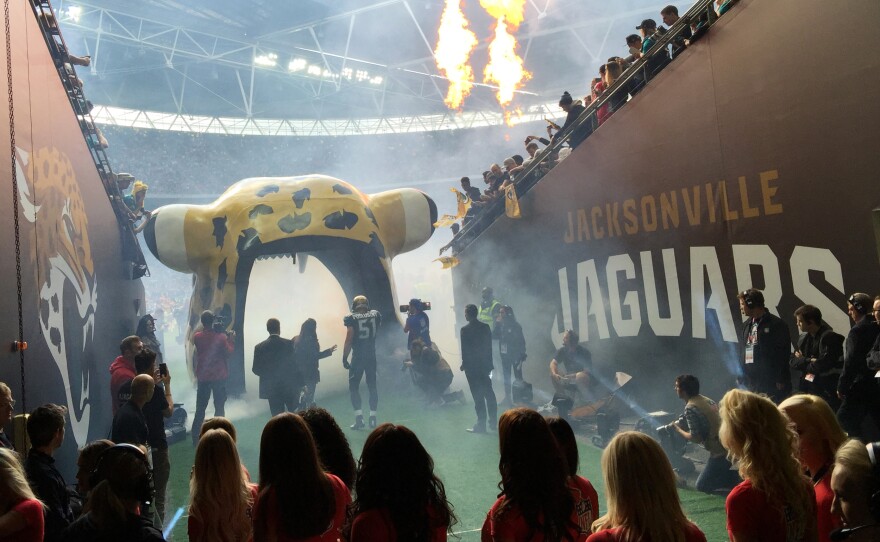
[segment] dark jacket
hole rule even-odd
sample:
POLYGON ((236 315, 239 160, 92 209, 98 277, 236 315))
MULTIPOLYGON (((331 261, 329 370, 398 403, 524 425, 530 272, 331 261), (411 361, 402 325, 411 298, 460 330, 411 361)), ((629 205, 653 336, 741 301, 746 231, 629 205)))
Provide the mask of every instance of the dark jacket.
POLYGON ((750 318, 743 324, 741 336, 743 348, 742 367, 746 386, 752 391, 766 394, 772 397, 780 393, 776 388, 776 383, 783 383, 789 389, 791 380, 789 364, 791 345, 790 331, 786 323, 778 317, 766 311, 758 320, 757 341, 753 348, 753 363, 745 364, 745 357, 746 345, 753 322, 750 318))
POLYGON ((332 349, 320 350, 319 342, 315 338, 298 336, 293 339, 294 349, 294 363, 304 383, 315 383, 320 381, 319 361, 332 355, 332 349))
POLYGON ((843 370, 838 383, 838 390, 842 395, 846 395, 855 387, 872 381, 874 372, 868 368, 867 359, 869 353, 880 332, 880 328, 871 317, 865 317, 851 328, 844 345, 844 359, 843 370))
POLYGON ((274 386, 278 384, 291 385, 296 389, 296 385, 301 386, 302 381, 294 362, 294 349, 293 342, 278 335, 270 335, 267 339, 255 346, 252 371, 260 377, 259 388, 259 398, 268 399, 274 386))
POLYGON ((460 329, 460 340, 462 356, 462 368, 466 371, 474 371, 489 372, 493 369, 492 342, 492 334, 489 326, 475 319, 460 329))
POLYGON ((573 104, 567 114, 566 120, 561 128, 553 138, 554 140, 562 138, 570 131, 573 131, 568 141, 571 148, 574 149, 588 137, 592 132, 592 126, 591 122, 585 121, 582 125, 575 127, 576 122, 578 118, 586 109, 582 104, 573 104))
POLYGON ((70 498, 64 478, 55 466, 55 460, 50 456, 31 448, 24 465, 25 471, 31 487, 36 495, 45 505, 45 524, 44 541, 49 542, 61 540, 61 532, 75 519, 70 504, 70 498))
POLYGON ((515 319, 507 318, 507 319, 496 323, 493 332, 493 338, 499 340, 499 348, 502 358, 511 360, 515 363, 519 363, 525 358, 526 352, 526 345, 524 336, 520 325, 515 319))
POLYGON ((790 368, 818 376, 822 376, 832 373, 840 374, 842 367, 843 347, 844 337, 833 331, 827 323, 822 322, 815 336, 806 333, 799 337, 797 349, 803 357, 790 356, 790 368))
POLYGON ((880 370, 880 334, 878 334, 871 349, 868 354, 867 361, 868 366, 872 371, 876 371, 880 370))
POLYGON ((148 444, 149 438, 149 432, 146 420, 142 411, 137 405, 129 400, 120 407, 113 419, 111 435, 111 440, 115 443, 126 443, 136 445, 144 445, 148 444))
POLYGON ((141 516, 130 515, 127 524, 117 529, 99 528, 92 520, 90 514, 86 514, 74 522, 65 532, 61 540, 65 542, 164 542, 165 540, 160 530, 156 528, 148 518, 141 516))

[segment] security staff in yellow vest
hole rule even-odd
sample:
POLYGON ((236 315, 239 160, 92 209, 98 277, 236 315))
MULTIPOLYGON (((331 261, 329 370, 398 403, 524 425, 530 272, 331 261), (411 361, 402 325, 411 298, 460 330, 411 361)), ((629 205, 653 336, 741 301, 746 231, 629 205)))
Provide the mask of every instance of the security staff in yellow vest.
MULTIPOLYGON (((482 289, 481 300, 477 320, 488 325, 490 329, 494 329, 495 323, 500 317, 500 311, 503 304, 495 298, 491 287, 486 287, 482 289)), ((493 338, 492 343, 492 353, 493 367, 499 367, 503 365, 500 358, 500 348, 498 339, 493 338)), ((494 370, 491 373, 493 380, 497 380, 499 372, 494 370)))
POLYGON ((499 314, 502 304, 498 300, 494 298, 494 294, 491 287, 485 287, 482 291, 482 297, 478 317, 479 321, 488 325, 492 328, 499 314))

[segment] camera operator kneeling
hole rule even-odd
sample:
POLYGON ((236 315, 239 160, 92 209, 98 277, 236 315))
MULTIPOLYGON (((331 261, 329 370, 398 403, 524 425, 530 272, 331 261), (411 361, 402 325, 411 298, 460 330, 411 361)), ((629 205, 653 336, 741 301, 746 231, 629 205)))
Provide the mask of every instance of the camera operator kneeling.
POLYGON ((442 405, 456 400, 464 401, 464 393, 460 390, 448 393, 444 393, 453 380, 453 374, 450 367, 437 350, 426 346, 422 339, 413 339, 410 348, 410 360, 404 363, 404 369, 409 368, 412 372, 413 381, 427 396, 428 405, 438 404, 442 405))
POLYGON ((741 481, 736 471, 731 470, 731 464, 727 458, 727 454, 718 437, 721 421, 717 403, 699 393, 700 389, 699 379, 692 375, 681 375, 676 378, 674 387, 678 397, 686 402, 684 413, 678 421, 658 430, 658 434, 665 428, 678 434, 681 438, 701 445, 711 454, 696 482, 695 488, 699 491, 709 493, 722 492, 727 493, 741 481))

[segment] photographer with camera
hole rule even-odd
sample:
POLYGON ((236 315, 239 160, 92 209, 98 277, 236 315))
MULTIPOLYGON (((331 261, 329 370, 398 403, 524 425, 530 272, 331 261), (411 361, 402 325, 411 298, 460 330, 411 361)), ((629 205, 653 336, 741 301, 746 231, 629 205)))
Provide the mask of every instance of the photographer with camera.
POLYGON ((193 335, 193 343, 195 347, 193 358, 194 371, 197 381, 196 410, 191 431, 194 447, 198 442, 202 422, 203 423, 208 402, 213 393, 214 409, 214 416, 225 416, 226 384, 228 373, 228 356, 233 352, 235 335, 234 331, 227 332, 225 322, 221 316, 216 316, 211 311, 205 310, 200 317, 202 329, 193 335))
POLYGON ((711 454, 697 480, 695 488, 700 492, 713 493, 721 491, 728 492, 741 481, 736 471, 731 470, 731 464, 727 458, 727 454, 718 437, 721 420, 717 403, 699 393, 700 389, 699 379, 692 375, 680 375, 675 380, 674 388, 679 398, 686 402, 684 413, 676 422, 658 428, 658 435, 668 454, 669 452, 667 445, 674 433, 685 440, 702 445, 711 454))
POLYGON ((437 404, 441 406, 456 400, 464 402, 464 393, 460 390, 448 393, 444 393, 452 382, 453 378, 453 373, 450 366, 437 350, 428 345, 422 340, 418 338, 410 344, 410 360, 404 362, 403 369, 411 369, 413 381, 426 395, 428 406, 437 404))
POLYGON ((430 303, 425 303, 418 299, 414 298, 410 300, 408 305, 404 305, 400 307, 401 311, 408 313, 404 328, 404 332, 408 333, 407 348, 411 348, 414 340, 421 339, 428 348, 432 343, 430 336, 430 325, 429 318, 424 310, 430 310, 430 303))

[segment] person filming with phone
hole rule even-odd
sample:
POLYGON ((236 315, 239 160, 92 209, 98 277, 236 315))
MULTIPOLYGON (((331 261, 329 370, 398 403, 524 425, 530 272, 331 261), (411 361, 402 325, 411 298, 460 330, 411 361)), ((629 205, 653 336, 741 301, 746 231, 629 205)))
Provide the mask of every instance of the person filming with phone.
MULTIPOLYGON (((157 353, 147 348, 135 356, 135 368, 137 375, 150 375, 154 381, 154 390, 148 402, 142 406, 142 411, 148 431, 148 443, 151 451, 153 472, 153 480, 155 488, 155 508, 160 524, 164 523, 165 511, 166 489, 170 474, 170 462, 164 424, 164 419, 171 417, 174 407, 171 385, 171 376, 165 363, 157 364, 157 353)), ((124 402, 131 398, 132 379, 121 386, 117 400, 124 402)))

